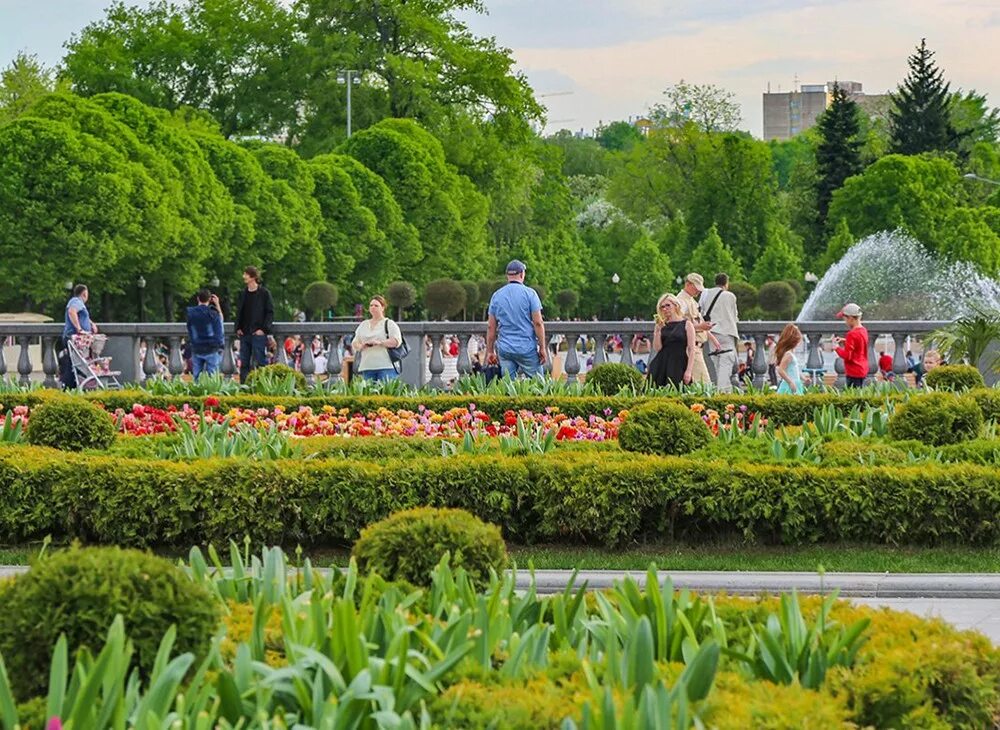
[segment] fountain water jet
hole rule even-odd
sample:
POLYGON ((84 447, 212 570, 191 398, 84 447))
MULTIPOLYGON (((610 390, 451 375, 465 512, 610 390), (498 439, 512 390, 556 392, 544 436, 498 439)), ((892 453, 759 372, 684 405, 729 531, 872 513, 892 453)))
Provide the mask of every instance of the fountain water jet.
POLYGON ((817 321, 834 319, 836 314, 846 302, 860 304, 868 320, 950 320, 969 313, 975 308, 1000 309, 1000 283, 984 275, 968 262, 948 262, 929 252, 915 239, 901 230, 878 232, 857 242, 821 279, 803 307, 796 321, 817 321))

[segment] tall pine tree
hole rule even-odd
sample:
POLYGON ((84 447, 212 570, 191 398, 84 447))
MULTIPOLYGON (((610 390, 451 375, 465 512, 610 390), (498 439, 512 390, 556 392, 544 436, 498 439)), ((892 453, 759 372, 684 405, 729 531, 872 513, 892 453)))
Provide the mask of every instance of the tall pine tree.
POLYGON ((894 107, 890 110, 891 150, 896 153, 911 155, 934 151, 951 151, 960 152, 959 145, 962 137, 952 124, 950 83, 944 82, 943 71, 937 67, 933 60, 934 53, 927 48, 926 39, 922 39, 915 53, 908 58, 909 74, 895 94, 891 95, 894 107))
POLYGON ((817 177, 816 187, 819 230, 824 228, 833 192, 841 187, 846 179, 861 172, 863 168, 859 151, 862 145, 858 137, 860 131, 857 105, 839 85, 834 84, 831 105, 820 118, 817 126, 821 139, 816 151, 817 177))

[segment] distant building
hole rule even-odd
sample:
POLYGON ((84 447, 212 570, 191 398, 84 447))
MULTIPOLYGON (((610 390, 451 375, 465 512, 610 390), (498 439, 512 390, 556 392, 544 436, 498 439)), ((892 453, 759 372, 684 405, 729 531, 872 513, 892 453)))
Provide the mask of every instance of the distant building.
POLYGON ((842 88, 869 113, 883 108, 888 95, 865 95, 861 82, 847 81, 840 81, 821 84, 802 84, 798 91, 773 93, 769 90, 763 94, 763 137, 764 141, 789 139, 814 126, 818 118, 828 107, 832 101, 833 86, 836 82, 842 88))

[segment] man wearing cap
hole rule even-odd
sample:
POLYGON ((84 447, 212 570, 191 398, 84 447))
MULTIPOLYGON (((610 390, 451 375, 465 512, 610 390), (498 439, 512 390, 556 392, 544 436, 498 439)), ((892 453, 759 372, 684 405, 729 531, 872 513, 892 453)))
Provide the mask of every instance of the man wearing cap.
POLYGON ((866 329, 861 323, 862 311, 858 304, 848 302, 836 316, 844 319, 848 330, 845 338, 834 337, 834 342, 840 346, 836 348, 836 353, 844 362, 846 381, 847 386, 851 388, 859 388, 863 386, 869 371, 869 361, 868 357, 869 343, 869 337, 866 329))
POLYGON ((695 330, 696 344, 694 361, 691 367, 692 375, 692 383, 710 384, 711 380, 704 358, 704 345, 707 339, 711 339, 715 348, 720 349, 720 344, 710 331, 714 325, 710 322, 705 322, 702 316, 698 298, 704 290, 704 279, 699 273, 689 273, 685 279, 684 288, 676 295, 680 303, 683 316, 692 322, 695 330))
POLYGON ((547 356, 545 331, 541 313, 542 306, 536 290, 524 285, 526 266, 520 260, 513 260, 507 265, 506 272, 508 283, 493 294, 488 309, 489 318, 486 345, 487 360, 491 363, 499 362, 503 376, 512 377, 518 374, 529 376, 541 376, 547 356))

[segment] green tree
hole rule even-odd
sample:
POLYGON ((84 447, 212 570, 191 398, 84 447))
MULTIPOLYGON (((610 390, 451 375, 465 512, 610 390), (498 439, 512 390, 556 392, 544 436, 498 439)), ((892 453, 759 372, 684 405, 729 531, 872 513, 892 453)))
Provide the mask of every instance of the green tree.
POLYGON ((772 317, 781 319, 792 316, 792 310, 795 306, 797 298, 795 290, 786 281, 772 281, 761 286, 758 295, 759 305, 764 312, 772 317))
POLYGON ((990 108, 986 96, 971 89, 963 94, 961 91, 953 93, 951 99, 950 116, 952 124, 961 139, 960 150, 963 154, 970 154, 978 144, 996 145, 1000 138, 1000 109, 990 108))
POLYGON ((596 176, 605 175, 610 171, 612 164, 612 157, 608 150, 596 140, 591 138, 579 138, 568 130, 562 130, 546 138, 547 143, 559 148, 562 152, 562 172, 566 177, 579 175, 596 176))
POLYGON ((303 303, 307 316, 311 319, 317 318, 322 319, 324 313, 332 309, 336 306, 339 296, 338 288, 334 284, 324 281, 316 281, 308 285, 303 293, 303 303))
POLYGON ((816 201, 819 223, 821 227, 825 224, 833 192, 841 187, 846 179, 860 173, 862 169, 860 154, 861 143, 858 139, 859 127, 857 105, 839 85, 835 83, 830 105, 817 122, 820 141, 816 149, 817 185, 816 201))
POLYGON ((921 43, 908 60, 909 74, 892 97, 893 107, 890 111, 892 143, 892 152, 909 155, 938 151, 959 151, 961 136, 953 125, 951 114, 952 100, 949 83, 944 81, 943 71, 937 67, 933 59, 934 53, 927 48, 925 39, 921 39, 921 43))
POLYGON ((555 300, 560 312, 564 316, 569 317, 573 315, 579 303, 579 295, 576 291, 569 289, 563 289, 555 293, 555 300))
MULTIPOLYGON (((309 99, 313 119, 333 120, 337 130, 345 118, 343 89, 337 84, 337 70, 344 67, 357 69, 363 78, 364 102, 384 111, 382 116, 415 119, 424 124, 436 124, 454 107, 465 108, 480 118, 489 114, 510 138, 522 138, 527 131, 526 121, 541 119, 542 111, 522 73, 514 71, 514 60, 509 50, 498 46, 493 38, 477 38, 462 20, 463 14, 484 12, 484 7, 475 0, 391 0, 387 2, 359 4, 353 0, 303 0, 299 3, 300 27, 308 53, 309 99)), ((332 133, 326 122, 318 129, 307 128, 302 136, 332 133)))
POLYGON ((840 218, 828 243, 827 249, 820 263, 820 274, 839 261, 856 242, 845 218, 840 218))
POLYGON ((620 302, 625 311, 636 315, 648 312, 655 307, 655 303, 658 297, 672 288, 674 276, 670 263, 669 257, 660 250, 656 243, 646 236, 642 236, 633 245, 625 257, 621 265, 620 302))
POLYGON ((18 117, 38 100, 55 89, 55 75, 53 70, 46 67, 38 61, 37 56, 19 52, 11 63, 0 72, 0 125, 18 117))
POLYGON ((742 268, 730 250, 723 241, 719 234, 717 227, 713 224, 704 239, 692 252, 688 262, 688 271, 700 273, 707 280, 712 280, 717 273, 726 273, 734 277, 736 272, 742 272, 742 268))
POLYGON ((432 281, 428 283, 425 289, 425 305, 431 313, 443 319, 450 317, 462 311, 466 304, 466 291, 460 282, 446 278, 432 281))
POLYGON ((294 15, 278 0, 193 0, 178 6, 159 0, 144 8, 130 7, 119 1, 112 3, 103 19, 91 24, 69 41, 63 67, 75 90, 87 96, 112 91, 131 95, 146 103, 171 110, 186 105, 211 112, 226 137, 238 134, 272 134, 282 131, 295 121, 306 77, 300 72, 304 52, 297 38, 294 15))
POLYGON ((397 308, 397 319, 402 320, 403 315, 403 311, 411 306, 416 302, 417 294, 416 289, 413 284, 407 281, 396 281, 389 284, 386 290, 386 297, 389 304, 397 308))
POLYGON ((689 84, 682 79, 675 85, 670 87, 664 91, 665 101, 654 105, 649 112, 654 123, 662 126, 681 127, 689 123, 706 133, 736 131, 741 121, 740 107, 733 92, 710 84, 689 84))
POLYGON ((788 233, 776 233, 765 249, 763 254, 754 265, 750 280, 752 284, 759 287, 768 282, 791 278, 799 281, 803 275, 801 257, 788 241, 788 233))
POLYGON ((627 151, 644 140, 643 136, 634 124, 624 121, 615 121, 597 128, 595 140, 604 148, 611 151, 627 151))

